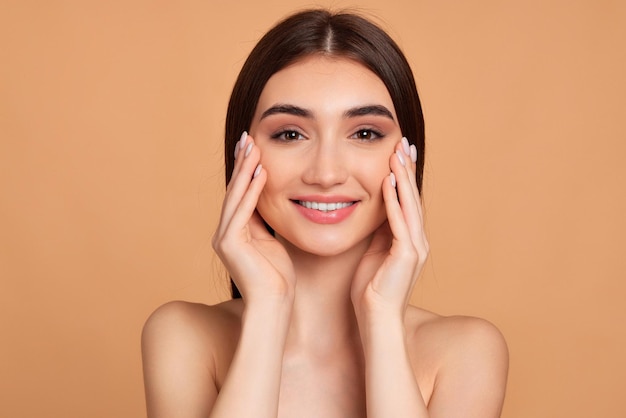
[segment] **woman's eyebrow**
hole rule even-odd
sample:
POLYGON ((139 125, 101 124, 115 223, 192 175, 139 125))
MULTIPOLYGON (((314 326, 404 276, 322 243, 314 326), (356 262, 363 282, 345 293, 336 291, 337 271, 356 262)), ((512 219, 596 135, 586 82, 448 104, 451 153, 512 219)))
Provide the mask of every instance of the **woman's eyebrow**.
POLYGON ((264 111, 260 118, 263 119, 269 116, 277 114, 286 114, 308 118, 312 118, 312 112, 308 110, 294 105, 286 104, 278 104, 271 107, 264 111))
MULTIPOLYGON (((349 109, 345 111, 343 116, 346 118, 350 118, 370 115, 381 116, 394 120, 394 118, 390 110, 386 107, 382 105, 368 105, 364 106, 360 106, 349 109)), ((287 104, 276 104, 264 111, 260 118, 263 119, 269 116, 277 114, 285 114, 308 118, 313 118, 313 113, 309 110, 295 105, 287 104)))
POLYGON ((348 118, 364 116, 370 115, 383 116, 388 118, 394 120, 393 116, 390 110, 384 106, 380 105, 368 105, 366 106, 362 106, 349 109, 344 113, 344 117, 348 118))

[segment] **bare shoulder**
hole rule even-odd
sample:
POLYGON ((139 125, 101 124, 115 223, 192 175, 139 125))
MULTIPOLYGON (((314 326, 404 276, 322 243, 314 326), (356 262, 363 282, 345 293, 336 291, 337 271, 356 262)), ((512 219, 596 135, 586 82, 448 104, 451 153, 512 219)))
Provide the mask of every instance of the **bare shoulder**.
POLYGON ((217 396, 225 369, 224 364, 229 363, 239 336, 241 308, 241 301, 230 301, 211 306, 197 303, 174 301, 162 305, 153 312, 145 323, 142 334, 142 355, 146 396, 149 416, 174 416, 175 410, 179 413, 187 408, 191 411, 208 411, 217 396))
POLYGON ((406 323, 408 332, 417 341, 423 342, 428 341, 438 344, 445 343, 446 351, 449 355, 453 355, 457 349, 464 352, 469 348, 476 346, 484 349, 488 348, 500 352, 507 352, 506 343, 502 334, 495 325, 484 319, 467 316, 443 316, 409 305, 406 323))
POLYGON ((145 358, 148 350, 180 355, 185 353, 184 359, 194 358, 196 362, 201 360, 213 363, 227 353, 232 351, 238 340, 243 306, 241 300, 230 300, 219 304, 209 305, 180 301, 174 301, 166 303, 155 310, 146 321, 142 334, 142 346, 145 358))
POLYGON ((181 337, 187 336, 199 338, 210 335, 211 331, 218 331, 239 324, 242 304, 237 300, 230 300, 216 305, 210 305, 181 301, 174 301, 166 303, 155 310, 147 320, 144 326, 142 338, 144 339, 171 333, 176 333, 181 337))
POLYGON ((498 417, 500 413, 505 393, 508 370, 508 350, 505 339, 496 326, 484 319, 465 316, 442 316, 411 306, 407 313, 406 325, 412 360, 417 378, 427 382, 429 409, 436 416, 456 416, 458 411, 463 410, 466 416, 498 417))

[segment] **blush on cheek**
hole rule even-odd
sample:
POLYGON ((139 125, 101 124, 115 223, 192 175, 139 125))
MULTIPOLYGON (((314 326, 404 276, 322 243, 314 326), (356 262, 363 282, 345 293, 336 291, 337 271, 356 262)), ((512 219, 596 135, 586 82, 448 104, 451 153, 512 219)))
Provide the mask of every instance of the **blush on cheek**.
POLYGON ((264 195, 264 192, 262 192, 257 202, 256 207, 258 213, 263 217, 263 214, 266 213, 267 201, 264 195))
POLYGON ((280 212, 279 208, 265 191, 260 195, 256 205, 256 209, 258 213, 265 222, 270 224, 277 220, 280 220, 280 212))
POLYGON ((267 215, 272 212, 267 212, 267 207, 266 202, 260 200, 257 203, 256 209, 261 219, 268 231, 272 234, 274 234, 274 230, 270 225, 273 223, 271 219, 271 215, 267 215))

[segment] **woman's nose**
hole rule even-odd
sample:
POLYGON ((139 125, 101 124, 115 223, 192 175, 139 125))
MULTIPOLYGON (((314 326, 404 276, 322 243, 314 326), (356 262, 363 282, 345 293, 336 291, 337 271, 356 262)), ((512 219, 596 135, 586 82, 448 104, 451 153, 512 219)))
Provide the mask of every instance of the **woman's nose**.
POLYGON ((341 143, 337 143, 336 141, 320 141, 310 153, 306 158, 305 168, 303 172, 303 180, 306 184, 317 185, 323 188, 328 188, 345 182, 348 176, 348 162, 341 143))

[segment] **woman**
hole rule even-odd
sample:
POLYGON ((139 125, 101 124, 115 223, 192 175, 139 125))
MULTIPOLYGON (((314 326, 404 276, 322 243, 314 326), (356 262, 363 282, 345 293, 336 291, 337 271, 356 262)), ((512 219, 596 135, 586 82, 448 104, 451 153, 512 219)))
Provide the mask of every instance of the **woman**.
POLYGON ((220 221, 212 244, 232 277, 234 299, 214 306, 177 302, 162 305, 148 320, 143 332, 143 354, 148 413, 149 417, 482 417, 498 417, 503 403, 508 361, 506 346, 498 330, 486 321, 465 317, 442 317, 407 304, 427 255, 429 246, 424 235, 420 197, 424 159, 424 129, 421 109, 411 70, 399 48, 381 29, 359 16, 314 10, 294 14, 270 30, 252 51, 238 78, 230 100, 226 124, 226 173, 228 184, 220 221))

